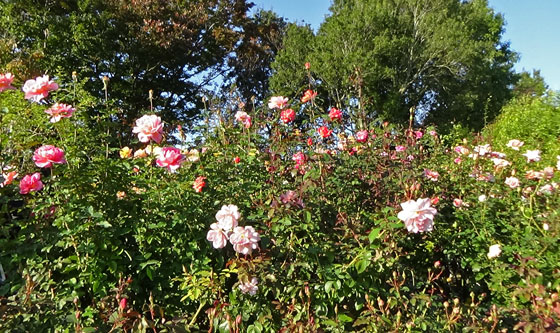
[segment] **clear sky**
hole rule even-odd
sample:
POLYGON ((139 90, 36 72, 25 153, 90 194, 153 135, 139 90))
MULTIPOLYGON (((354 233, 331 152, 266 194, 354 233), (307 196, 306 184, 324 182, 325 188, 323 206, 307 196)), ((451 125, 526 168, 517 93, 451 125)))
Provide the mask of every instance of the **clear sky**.
MULTIPOLYGON (((511 48, 520 54, 520 60, 516 65, 516 71, 540 69, 543 77, 552 90, 560 90, 560 0, 489 0, 490 7, 494 8, 496 12, 502 13, 506 21, 505 32, 503 39, 511 43, 511 48)), ((253 0, 257 7, 273 10, 290 21, 309 24, 316 30, 329 12, 330 0, 253 0)))

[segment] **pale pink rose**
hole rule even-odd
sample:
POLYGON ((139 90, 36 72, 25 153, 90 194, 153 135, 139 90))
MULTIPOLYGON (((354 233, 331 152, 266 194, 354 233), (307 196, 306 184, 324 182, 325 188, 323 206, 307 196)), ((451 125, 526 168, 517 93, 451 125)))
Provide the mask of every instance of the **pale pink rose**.
POLYGON ((549 179, 553 178, 554 174, 554 168, 552 167, 545 167, 542 172, 543 172, 544 176, 548 179, 549 179))
POLYGON ((530 170, 526 172, 526 178, 532 180, 539 179, 539 180, 543 178, 544 177, 544 173, 542 172, 531 170, 530 170))
POLYGON ((140 118, 136 120, 136 125, 133 129, 133 133, 137 133, 140 142, 147 143, 151 140, 157 143, 160 143, 162 139, 163 129, 163 124, 160 117, 156 115, 145 115, 140 118))
POLYGON ((498 169, 504 168, 512 164, 508 161, 504 159, 500 158, 493 158, 491 159, 493 162, 495 167, 498 169))
POLYGON ((58 164, 62 164, 66 163, 64 152, 61 149, 51 145, 45 145, 36 149, 32 158, 36 165, 40 168, 51 168, 53 163, 58 164))
POLYGON ((227 231, 231 231, 233 229, 238 226, 238 221, 241 216, 236 205, 223 205, 221 209, 216 213, 215 217, 218 222, 219 226, 223 229, 227 231))
POLYGON ((286 106, 288 102, 288 98, 281 96, 274 96, 269 99, 268 107, 271 109, 282 109, 286 106))
POLYGON ((159 167, 163 167, 167 168, 171 172, 175 172, 181 165, 185 159, 184 155, 181 154, 181 150, 177 148, 173 147, 163 147, 157 157, 156 163, 159 167))
POLYGON ((470 153, 469 149, 462 146, 456 146, 454 149, 455 152, 461 155, 466 155, 470 153))
POLYGON ((40 102, 44 98, 48 97, 50 91, 57 90, 58 86, 54 81, 50 80, 48 75, 44 75, 33 79, 27 80, 24 85, 22 89, 25 93, 25 99, 35 102, 40 102))
POLYGON ((217 249, 223 248, 227 245, 228 237, 228 236, 225 230, 217 223, 213 223, 210 227, 212 229, 208 231, 207 236, 207 240, 213 243, 213 247, 217 249))
POLYGON ((437 132, 433 130, 429 131, 429 133, 430 135, 435 137, 436 135, 437 137, 437 132))
POLYGON ((189 162, 194 163, 199 161, 200 159, 200 153, 197 149, 193 149, 189 151, 187 149, 186 153, 186 157, 189 162))
POLYGON ((7 73, 3 74, 0 73, 0 92, 7 90, 15 89, 15 87, 11 86, 12 83, 14 78, 12 74, 11 73, 7 73))
POLYGON ((144 158, 148 156, 147 152, 143 149, 138 149, 140 150, 135 151, 133 156, 135 157, 133 158, 144 158))
POLYGON ((430 198, 422 198, 415 201, 411 200, 400 204, 403 210, 398 213, 398 218, 404 222, 409 232, 417 233, 420 232, 428 232, 433 230, 433 220, 437 210, 430 206, 431 202, 430 198))
POLYGON ((489 251, 487 255, 488 258, 490 259, 498 257, 501 253, 502 252, 501 247, 501 245, 497 244, 496 244, 489 247, 489 251))
POLYGON ((242 111, 237 111, 235 115, 235 118, 238 122, 243 124, 245 128, 250 128, 252 123, 251 118, 246 112, 242 111))
POLYGON ((525 154, 521 154, 527 158, 527 162, 530 162, 534 161, 536 162, 540 161, 541 157, 540 156, 540 150, 527 150, 525 154))
POLYGON ((16 171, 10 171, 6 173, 2 173, 2 176, 4 180, 1 184, 0 182, 0 188, 4 187, 11 184, 17 177, 18 176, 18 172, 16 171))
POLYGON ((516 188, 520 186, 520 182, 519 182, 518 178, 514 177, 507 177, 505 181, 505 184, 509 186, 511 189, 516 188))
POLYGON ((459 164, 463 161, 462 160, 460 157, 458 157, 454 159, 454 163, 459 164))
POLYGON ((368 139, 368 137, 369 135, 367 130, 360 130, 362 131, 358 131, 355 136, 357 142, 362 143, 366 142, 368 139))
POLYGON ((30 192, 35 191, 39 191, 43 188, 43 184, 40 179, 41 179, 41 177, 40 173, 35 173, 33 174, 24 176, 22 180, 20 182, 20 194, 27 194, 30 192))
POLYGON ((550 184, 546 184, 542 186, 541 186, 538 191, 538 194, 543 194, 550 195, 552 194, 554 189, 552 185, 550 184))
POLYGON ((491 153, 491 146, 488 144, 484 144, 486 145, 480 145, 473 148, 474 151, 480 156, 484 156, 489 153, 491 153))
POLYGON ((505 145, 508 147, 514 150, 519 151, 520 147, 522 147, 524 144, 525 143, 521 141, 516 139, 512 139, 505 145))
POLYGON ((401 152, 406 150, 406 147, 401 145, 399 145, 395 147, 395 149, 397 152, 401 152))
POLYGON ((469 206, 467 205, 463 202, 464 201, 458 198, 455 198, 453 201, 453 205, 458 208, 462 207, 463 206, 469 206))
POLYGON ((437 181, 439 176, 439 173, 437 171, 433 171, 428 169, 425 169, 424 172, 425 177, 426 177, 432 181, 437 181))
POLYGON ((495 158, 504 159, 506 156, 506 154, 501 152, 496 152, 494 151, 490 153, 491 157, 495 158))
POLYGON ((73 112, 75 112, 75 107, 74 109, 71 105, 59 103, 55 103, 52 107, 44 111, 46 113, 52 116, 51 117, 50 122, 53 123, 60 121, 63 118, 68 118, 72 116, 73 112))
POLYGON ((253 277, 251 280, 244 283, 240 282, 239 286, 238 286, 242 293, 247 294, 253 296, 257 293, 258 289, 258 282, 257 278, 253 277))
POLYGON ((408 155, 407 158, 408 161, 411 161, 415 159, 414 155, 408 155))
POLYGON ((242 254, 247 255, 252 253, 252 251, 258 248, 258 241, 260 241, 260 237, 258 233, 251 226, 239 227, 239 226, 234 228, 232 233, 229 239, 235 251, 242 254))

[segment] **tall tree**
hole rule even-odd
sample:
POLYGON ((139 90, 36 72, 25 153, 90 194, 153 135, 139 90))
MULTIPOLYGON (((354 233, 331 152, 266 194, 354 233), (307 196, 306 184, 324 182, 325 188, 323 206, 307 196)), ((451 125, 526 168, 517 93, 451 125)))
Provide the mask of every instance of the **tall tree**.
POLYGON ((531 73, 524 71, 519 74, 519 80, 513 89, 514 95, 517 97, 527 96, 532 97, 542 97, 546 94, 548 90, 548 86, 544 79, 541 75, 540 70, 536 70, 534 69, 531 73))
POLYGON ((250 93, 258 95, 266 83, 270 63, 281 35, 283 20, 270 13, 261 13, 253 18, 246 15, 253 4, 244 0, 71 0, 60 1, 39 0, 0 0, 0 12, 3 18, 0 22, 0 69, 16 69, 21 79, 48 72, 52 75, 66 76, 67 80, 75 70, 80 78, 90 78, 85 87, 102 98, 102 77, 109 77, 109 95, 121 111, 124 132, 142 111, 149 108, 148 91, 153 90, 155 111, 169 122, 190 122, 200 115, 201 99, 208 82, 227 75, 245 90, 249 85, 255 88, 250 93))
POLYGON ((339 106, 357 105, 364 122, 378 114, 391 121, 404 122, 410 118, 410 110, 415 110, 415 119, 442 124, 459 121, 475 129, 481 128, 487 120, 492 119, 511 95, 510 85, 517 80, 512 68, 517 56, 501 38, 503 31, 503 18, 490 9, 486 0, 335 0, 330 9, 331 14, 320 27, 319 31, 304 45, 290 42, 293 35, 288 34, 284 43, 284 47, 273 66, 275 72, 270 84, 274 91, 279 91, 299 79, 299 72, 292 72, 290 60, 311 59, 313 71, 323 89, 339 106), (302 53, 306 56, 293 56, 302 53))

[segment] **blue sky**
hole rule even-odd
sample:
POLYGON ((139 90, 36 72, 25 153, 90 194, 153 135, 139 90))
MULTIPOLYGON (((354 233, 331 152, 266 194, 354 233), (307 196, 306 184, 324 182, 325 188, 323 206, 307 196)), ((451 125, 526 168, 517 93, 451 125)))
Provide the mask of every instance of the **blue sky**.
MULTIPOLYGON (((511 48, 520 54, 520 60, 516 65, 516 71, 540 69, 542 75, 551 89, 560 90, 560 0, 489 0, 489 4, 495 11, 503 14, 506 21, 505 32, 503 39, 511 43, 511 48)), ((290 21, 309 23, 315 30, 329 12, 330 0, 253 0, 257 7, 273 10, 290 21)))

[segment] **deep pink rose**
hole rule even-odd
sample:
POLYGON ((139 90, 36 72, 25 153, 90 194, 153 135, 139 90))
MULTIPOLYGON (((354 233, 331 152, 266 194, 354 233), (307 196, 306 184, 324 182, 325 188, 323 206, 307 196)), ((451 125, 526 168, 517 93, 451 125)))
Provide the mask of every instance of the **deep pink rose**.
POLYGON ((357 142, 362 143, 366 142, 368 138, 368 131, 366 130, 360 130, 362 131, 358 131, 355 136, 357 142))
POLYGON ((40 173, 35 173, 33 174, 24 176, 22 180, 20 182, 20 194, 27 194, 30 192, 35 191, 39 191, 43 188, 43 184, 40 179, 41 179, 41 177, 40 173))
POLYGON ((329 130, 326 126, 322 126, 318 128, 317 131, 322 138, 326 138, 330 136, 332 134, 332 130, 329 130))
POLYGON ((163 124, 160 117, 156 115, 145 115, 140 118, 136 120, 136 125, 133 129, 133 133, 137 133, 140 142, 147 143, 151 140, 157 143, 160 143, 162 139, 163 129, 163 124))
POLYGON ((0 92, 4 91, 5 90, 15 89, 15 87, 11 86, 12 83, 14 78, 12 74, 10 73, 6 73, 4 74, 0 74, 0 92))
POLYGON ((406 150, 406 147, 401 145, 399 145, 395 147, 395 149, 397 152, 401 152, 406 150))
POLYGON ((181 150, 177 148, 173 147, 163 147, 159 153, 156 162, 156 164, 161 167, 166 167, 171 172, 175 172, 181 165, 185 159, 184 155, 181 154, 181 150))
POLYGON ((342 112, 338 109, 334 107, 333 106, 330 110, 328 115, 331 121, 335 121, 336 120, 341 121, 342 119, 342 112))
POLYGON ((282 121, 286 124, 290 123, 291 122, 295 119, 295 113, 293 109, 287 109, 282 111, 280 116, 282 121))
POLYGON ((75 107, 74 109, 71 105, 55 103, 52 107, 44 111, 46 113, 52 116, 51 117, 50 122, 54 123, 59 121, 63 118, 68 118, 72 116, 73 112, 75 112, 75 107))
POLYGON ((32 79, 26 81, 22 89, 25 93, 25 99, 35 102, 40 102, 44 98, 48 97, 50 91, 57 90, 58 86, 54 81, 50 80, 48 75, 43 75, 43 76, 32 79))
POLYGON ((58 164, 62 164, 66 163, 64 152, 61 149, 51 145, 44 145, 35 150, 34 154, 32 159, 39 168, 51 168, 53 163, 58 164))
POLYGON ((431 202, 430 198, 422 198, 424 199, 410 200, 401 204, 402 211, 398 213, 398 218, 404 221, 408 231, 415 233, 432 231, 433 227, 433 220, 437 210, 430 206, 431 202))

